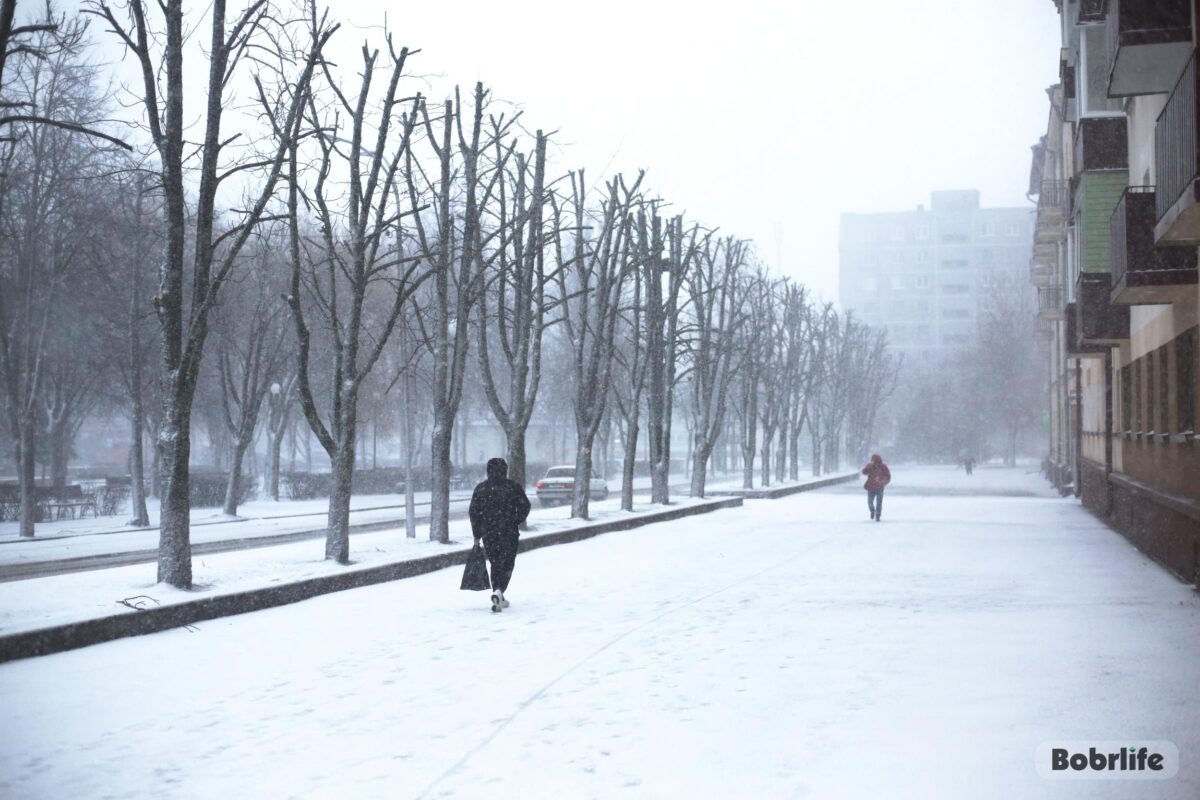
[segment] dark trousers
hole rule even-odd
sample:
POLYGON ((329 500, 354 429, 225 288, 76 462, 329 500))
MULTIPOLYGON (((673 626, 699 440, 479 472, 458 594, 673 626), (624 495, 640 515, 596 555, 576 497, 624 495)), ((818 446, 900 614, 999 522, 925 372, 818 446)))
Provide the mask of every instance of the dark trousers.
POLYGON ((876 491, 872 491, 868 490, 868 506, 873 519, 881 516, 883 495, 883 489, 876 491))
POLYGON ((519 538, 515 536, 504 535, 484 536, 484 543, 486 554, 491 566, 491 579, 493 590, 506 591, 514 569, 519 538))

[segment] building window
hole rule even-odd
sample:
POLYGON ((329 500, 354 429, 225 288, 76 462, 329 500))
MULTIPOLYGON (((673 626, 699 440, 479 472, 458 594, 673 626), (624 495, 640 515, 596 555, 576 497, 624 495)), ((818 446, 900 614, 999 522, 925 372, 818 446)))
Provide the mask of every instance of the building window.
MULTIPOLYGON (((928 300, 921 299, 916 302, 916 309, 919 314, 928 314, 930 310, 930 304, 928 300)), ((918 277, 918 284, 920 280, 918 277)))
POLYGON ((919 240, 928 240, 930 237, 930 229, 928 225, 922 224, 916 229, 916 238, 919 240))
POLYGON ((1141 358, 1133 362, 1131 366, 1132 372, 1132 389, 1130 397, 1132 409, 1133 431, 1138 432, 1143 431, 1142 418, 1141 393, 1141 358))
POLYGON ((1179 413, 1179 428, 1181 432, 1196 431, 1196 379, 1197 335, 1200 328, 1192 328, 1176 339, 1176 368, 1177 398, 1179 413))
POLYGON ((916 262, 922 264, 930 262, 930 252, 925 250, 921 250, 916 252, 916 262))
POLYGON ((1021 226, 1015 222, 1010 222, 1006 228, 1006 234, 1011 237, 1015 237, 1021 235, 1021 226))
POLYGON ((892 226, 890 230, 890 236, 892 241, 903 241, 905 237, 904 234, 904 228, 900 226, 892 226))
POLYGON ((1158 431, 1154 414, 1156 409, 1155 398, 1155 354, 1151 352, 1144 356, 1146 375, 1145 416, 1146 430, 1150 432, 1158 431))
POLYGON ((991 237, 995 235, 994 226, 991 222, 983 222, 981 228, 982 236, 987 237, 991 237))
POLYGON ((927 289, 931 287, 932 283, 930 276, 925 274, 916 275, 915 282, 916 289, 927 289))
POLYGON ((957 259, 953 260, 945 260, 941 262, 942 269, 959 269, 966 268, 968 264, 967 260, 957 259))
POLYGON ((942 317, 945 319, 968 319, 970 316, 970 310, 965 308, 944 308, 942 311, 942 317))
POLYGON ((894 275, 891 279, 890 285, 892 290, 900 290, 905 288, 905 283, 902 276, 894 275))
POLYGON ((1159 404, 1159 422, 1157 430, 1161 433, 1168 433, 1171 429, 1169 423, 1169 387, 1168 350, 1165 345, 1158 349, 1158 370, 1159 384, 1158 388, 1159 404))
POLYGON ((1121 402, 1122 411, 1121 416, 1124 426, 1126 432, 1133 430, 1132 407, 1132 384, 1131 367, 1127 365, 1122 368, 1120 380, 1121 402))

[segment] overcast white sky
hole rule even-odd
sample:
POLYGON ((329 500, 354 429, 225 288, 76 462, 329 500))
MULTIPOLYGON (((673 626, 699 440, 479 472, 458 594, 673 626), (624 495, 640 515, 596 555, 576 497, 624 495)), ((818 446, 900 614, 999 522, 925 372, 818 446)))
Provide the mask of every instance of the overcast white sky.
MULTIPOLYGON (((481 79, 501 98, 524 107, 526 127, 556 130, 559 167, 585 166, 593 177, 646 167, 649 186, 694 219, 757 241, 760 254, 777 272, 799 278, 827 299, 837 299, 837 218, 842 213, 913 209, 934 189, 979 188, 985 205, 1024 205, 1032 143, 1045 131, 1047 104, 1044 88, 1056 80, 1058 53, 1057 15, 1052 0, 843 0, 774 2, 755 0, 718 4, 624 0, 584 3, 538 0, 423 2, 339 0, 333 11, 344 23, 337 49, 348 72, 365 34, 377 39, 385 16, 399 44, 422 50, 410 64, 430 80, 425 93, 441 99, 456 81, 467 87, 481 79)), ((199 81, 206 68, 193 60, 186 68, 199 81)))
POLYGON ((931 189, 978 188, 986 205, 1025 204, 1031 144, 1044 132, 1048 109, 1044 88, 1056 81, 1058 58, 1057 15, 1052 0, 812 0, 694 3, 621 0, 587 3, 534 0, 403 3, 349 0, 337 6, 346 21, 375 23, 385 11, 399 42, 422 49, 413 67, 467 85, 482 79, 500 97, 523 105, 528 125, 557 129, 563 166, 586 165, 592 172, 647 169, 649 184, 679 208, 710 225, 753 238, 775 270, 801 279, 829 299, 837 299, 837 228, 839 212, 898 210, 926 203, 931 189))

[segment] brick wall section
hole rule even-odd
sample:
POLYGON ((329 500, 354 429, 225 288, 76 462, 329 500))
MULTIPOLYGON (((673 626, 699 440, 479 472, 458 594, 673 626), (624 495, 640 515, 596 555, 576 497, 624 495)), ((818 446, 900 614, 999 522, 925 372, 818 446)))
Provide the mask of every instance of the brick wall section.
POLYGON ((1087 460, 1081 460, 1080 467, 1081 498, 1086 508, 1128 539, 1141 551, 1187 583, 1200 583, 1200 503, 1163 492, 1120 473, 1106 476, 1102 466, 1087 460))

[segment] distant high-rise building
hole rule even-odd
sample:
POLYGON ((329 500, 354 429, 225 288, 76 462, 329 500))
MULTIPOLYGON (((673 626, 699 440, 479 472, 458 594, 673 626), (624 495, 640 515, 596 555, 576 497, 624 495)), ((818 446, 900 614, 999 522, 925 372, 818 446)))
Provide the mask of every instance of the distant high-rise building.
POLYGON ((839 237, 841 306, 868 324, 887 328, 891 347, 907 359, 932 360, 972 341, 978 311, 989 286, 1001 276, 1026 275, 1034 218, 1033 207, 981 208, 977 190, 932 191, 931 208, 887 213, 846 213, 841 216, 839 237))

